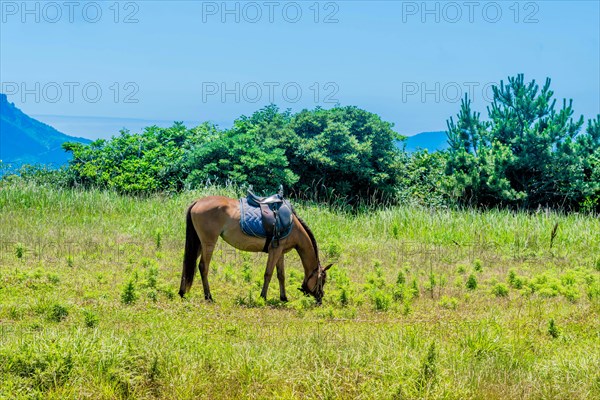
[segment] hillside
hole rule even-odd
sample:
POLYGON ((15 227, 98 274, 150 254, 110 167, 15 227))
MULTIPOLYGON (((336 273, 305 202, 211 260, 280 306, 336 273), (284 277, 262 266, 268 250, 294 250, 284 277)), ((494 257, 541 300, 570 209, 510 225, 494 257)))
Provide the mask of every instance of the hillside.
POLYGON ((436 131, 434 132, 424 132, 411 136, 407 137, 405 142, 406 146, 406 151, 410 152, 414 152, 420 149, 425 149, 431 152, 443 150, 447 149, 448 147, 446 132, 444 131, 436 131))
POLYGON ((32 164, 45 164, 55 166, 59 166, 66 163, 70 158, 70 154, 61 149, 61 144, 67 141, 74 141, 84 143, 90 143, 88 139, 74 137, 61 133, 52 127, 30 117, 17 108, 14 104, 9 102, 5 94, 0 94, 0 158, 4 163, 21 164, 27 163, 32 164))

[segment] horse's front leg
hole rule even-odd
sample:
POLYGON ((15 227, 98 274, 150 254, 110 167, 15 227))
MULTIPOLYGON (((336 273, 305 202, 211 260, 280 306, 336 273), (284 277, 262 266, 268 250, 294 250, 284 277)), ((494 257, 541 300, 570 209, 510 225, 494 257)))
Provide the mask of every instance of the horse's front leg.
POLYGON ((284 258, 284 254, 282 254, 276 264, 277 270, 277 277, 279 282, 280 292, 280 299, 283 303, 288 301, 286 294, 285 285, 285 273, 284 258))
POLYGON ((261 292, 261 296, 266 300, 267 296, 268 288, 275 266, 279 259, 282 255, 281 247, 274 249, 271 248, 268 254, 268 258, 265 272, 264 277, 264 282, 263 287, 261 292))

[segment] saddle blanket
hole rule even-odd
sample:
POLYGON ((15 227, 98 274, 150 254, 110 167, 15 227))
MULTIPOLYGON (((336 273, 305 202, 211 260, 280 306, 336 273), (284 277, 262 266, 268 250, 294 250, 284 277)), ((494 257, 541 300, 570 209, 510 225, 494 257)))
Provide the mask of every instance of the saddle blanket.
MULTIPOLYGON (((264 229, 260 207, 256 207, 249 204, 246 197, 245 198, 240 199, 240 224, 243 232, 250 236, 266 238, 266 233, 264 229)), ((280 234, 278 238, 282 239, 288 236, 291 232, 293 224, 290 223, 288 226, 278 226, 280 234)), ((280 222, 278 219, 278 225, 280 222)))

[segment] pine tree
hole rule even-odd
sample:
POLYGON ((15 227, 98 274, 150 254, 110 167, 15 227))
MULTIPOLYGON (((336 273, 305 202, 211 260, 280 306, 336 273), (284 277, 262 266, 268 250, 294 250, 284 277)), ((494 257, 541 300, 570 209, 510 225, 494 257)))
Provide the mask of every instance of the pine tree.
POLYGON ((450 177, 452 195, 463 203, 487 206, 508 205, 516 207, 531 208, 546 206, 567 208, 598 207, 598 160, 600 135, 597 121, 589 121, 587 133, 579 134, 584 118, 573 120, 572 100, 563 100, 562 108, 557 109, 548 78, 541 88, 533 81, 526 83, 522 74, 515 77, 509 77, 507 82, 493 87, 493 101, 487 108, 489 121, 481 121, 479 113, 471 111, 470 101, 466 95, 455 123, 452 117, 448 122, 449 159, 446 172, 450 177))

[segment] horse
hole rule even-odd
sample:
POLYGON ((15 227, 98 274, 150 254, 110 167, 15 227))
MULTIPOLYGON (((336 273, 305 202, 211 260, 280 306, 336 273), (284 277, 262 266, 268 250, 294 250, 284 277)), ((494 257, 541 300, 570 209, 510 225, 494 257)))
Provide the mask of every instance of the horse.
MULTIPOLYGON (((202 280, 205 300, 212 302, 213 298, 211 294, 208 279, 208 273, 212 255, 220 236, 226 243, 237 249, 250 252, 262 252, 266 244, 264 238, 250 236, 244 233, 240 225, 241 214, 239 200, 221 196, 209 196, 197 200, 188 208, 186 216, 186 235, 182 274, 179 295, 183 298, 192 286, 198 257, 200 258, 199 268, 202 280)), ((304 221, 293 210, 293 228, 287 237, 280 239, 278 247, 268 246, 268 256, 261 295, 266 301, 268 288, 275 267, 276 265, 280 292, 280 299, 283 303, 288 301, 285 288, 284 255, 293 249, 299 254, 304 271, 304 279, 300 291, 305 295, 314 297, 317 304, 321 306, 326 278, 326 273, 332 264, 323 268, 320 263, 317 243, 313 233, 304 221)))

